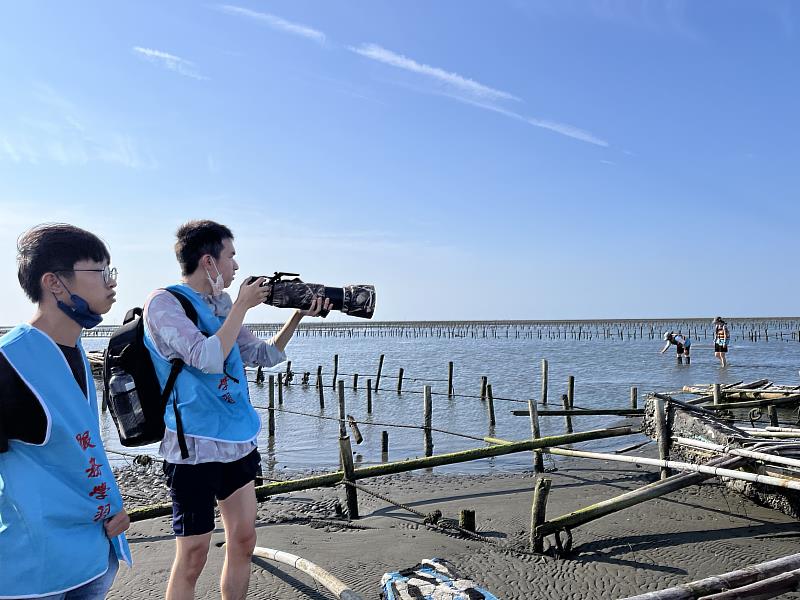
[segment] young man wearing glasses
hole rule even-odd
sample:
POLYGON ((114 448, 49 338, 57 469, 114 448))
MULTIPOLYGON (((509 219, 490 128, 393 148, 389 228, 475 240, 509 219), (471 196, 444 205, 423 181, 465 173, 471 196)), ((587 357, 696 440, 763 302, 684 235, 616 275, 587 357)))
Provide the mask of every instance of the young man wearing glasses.
POLYGON ((37 305, 33 318, 0 337, 0 598, 29 598, 98 600, 104 598, 116 575, 119 558, 130 564, 130 555, 124 533, 130 523, 100 436, 97 400, 91 370, 80 343, 81 329, 94 327, 110 309, 115 297, 116 270, 109 267, 110 255, 104 243, 92 233, 67 224, 52 224, 35 227, 19 237, 17 262, 19 283, 29 299, 37 305))
POLYGON ((231 230, 213 221, 192 221, 178 228, 175 250, 182 274, 182 283, 167 288, 186 297, 197 311, 197 324, 189 319, 177 298, 165 290, 156 290, 146 302, 144 312, 145 340, 163 389, 171 369, 171 360, 180 359, 186 364, 175 382, 177 412, 168 401, 165 417, 166 430, 160 450, 173 504, 173 527, 176 538, 176 554, 165 596, 170 600, 193 599, 195 585, 205 565, 215 521, 214 508, 218 501, 226 535, 225 561, 220 579, 223 600, 242 600, 246 597, 255 540, 256 499, 253 484, 260 467, 260 457, 255 444, 262 424, 250 401, 244 365, 270 367, 286 360, 284 349, 304 315, 315 316, 331 306, 329 300, 316 299, 308 311, 295 311, 278 334, 269 340, 260 340, 242 325, 247 311, 265 301, 267 293, 263 278, 241 285, 235 303, 224 290, 231 285, 238 269, 231 230), (177 434, 182 425, 184 436, 177 434))

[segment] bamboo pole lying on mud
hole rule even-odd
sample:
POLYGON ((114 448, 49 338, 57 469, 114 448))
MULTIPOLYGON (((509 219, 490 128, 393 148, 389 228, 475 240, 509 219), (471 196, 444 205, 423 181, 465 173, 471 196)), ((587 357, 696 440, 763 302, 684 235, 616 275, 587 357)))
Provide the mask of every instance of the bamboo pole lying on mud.
POLYGON ((723 600, 762 599, 773 598, 788 592, 795 591, 800 589, 800 569, 796 569, 747 585, 734 589, 721 591, 717 593, 702 597, 700 600, 723 600))
MULTIPOLYGON (((406 472, 418 469, 453 464, 555 446, 564 445, 585 441, 630 435, 639 433, 630 427, 615 427, 561 435, 544 437, 534 440, 525 440, 487 447, 476 448, 421 458, 415 458, 358 468, 353 471, 354 480, 406 472)), ((287 481, 275 482, 255 487, 257 500, 262 500, 275 495, 319 487, 327 487, 338 484, 344 475, 342 471, 335 472, 287 481)), ((132 522, 171 514, 172 510, 171 502, 130 510, 129 515, 132 522)))
POLYGON ((281 563, 292 567, 304 573, 323 586, 337 598, 341 600, 362 600, 362 597, 355 592, 346 584, 314 563, 295 555, 282 551, 256 546, 253 551, 253 556, 281 563))
POLYGON ((800 567, 800 553, 757 564, 723 574, 684 584, 664 590, 642 594, 624 599, 625 600, 694 600, 699 597, 717 592, 721 590, 740 588, 751 583, 795 570, 800 567))
MULTIPOLYGON (((615 497, 561 516, 546 522, 537 528, 536 535, 542 537, 558 532, 567 528, 571 529, 615 512, 701 482, 713 476, 705 473, 692 472, 677 474, 615 497)), ((725 457, 710 461, 707 466, 717 466, 732 467, 747 461, 740 457, 725 457)))

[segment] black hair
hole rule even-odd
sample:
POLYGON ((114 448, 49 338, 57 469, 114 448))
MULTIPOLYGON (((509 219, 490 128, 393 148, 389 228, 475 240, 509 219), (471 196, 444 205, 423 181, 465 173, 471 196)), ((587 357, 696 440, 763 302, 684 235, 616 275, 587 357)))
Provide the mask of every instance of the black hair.
POLYGON ((183 275, 188 276, 194 273, 198 267, 201 257, 208 254, 219 260, 223 247, 223 240, 228 239, 234 240, 234 236, 229 228, 213 221, 207 220, 193 220, 179 227, 176 233, 175 253, 183 275))
POLYGON ((77 262, 88 260, 99 262, 110 261, 110 254, 104 242, 97 236, 90 232, 72 225, 63 223, 46 223, 34 227, 23 233, 17 240, 17 263, 19 283, 28 298, 35 303, 41 302, 42 294, 41 277, 47 272, 62 272, 66 278, 72 279, 73 275, 72 270, 77 262))

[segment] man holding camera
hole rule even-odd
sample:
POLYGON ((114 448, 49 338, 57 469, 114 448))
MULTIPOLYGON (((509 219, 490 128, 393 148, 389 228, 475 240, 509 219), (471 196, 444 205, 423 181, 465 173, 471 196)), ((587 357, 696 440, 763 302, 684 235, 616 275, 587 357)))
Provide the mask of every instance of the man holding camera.
POLYGON ((144 311, 145 340, 163 389, 174 359, 186 363, 175 383, 177 411, 169 401, 165 414, 166 431, 159 450, 173 501, 173 527, 176 538, 176 553, 167 589, 167 599, 193 598, 196 582, 205 564, 213 530, 215 503, 219 504, 226 536, 226 555, 221 578, 222 597, 227 600, 245 599, 250 575, 250 561, 255 542, 256 501, 253 484, 260 469, 260 456, 255 446, 261 420, 250 403, 244 365, 270 367, 286 360, 285 348, 303 316, 316 316, 331 307, 328 299, 316 298, 308 310, 296 310, 280 331, 270 340, 260 340, 242 325, 247 311, 268 299, 269 290, 263 277, 242 283, 235 303, 224 290, 232 283, 238 269, 232 233, 226 226, 208 220, 187 222, 178 229, 175 250, 182 273, 182 283, 168 288, 185 296, 197 311, 197 324, 189 318, 178 300, 166 290, 156 290, 147 300, 144 311))

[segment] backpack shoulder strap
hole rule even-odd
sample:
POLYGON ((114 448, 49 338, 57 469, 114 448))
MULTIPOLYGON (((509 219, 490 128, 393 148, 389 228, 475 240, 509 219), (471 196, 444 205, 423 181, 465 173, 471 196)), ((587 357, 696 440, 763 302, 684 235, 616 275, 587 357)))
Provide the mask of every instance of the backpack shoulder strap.
POLYGON ((165 288, 165 290, 175 297, 180 303, 186 313, 188 318, 197 326, 198 320, 198 315, 196 310, 194 306, 190 300, 184 295, 179 292, 169 289, 165 288))
MULTIPOLYGON (((172 368, 162 394, 162 405, 165 406, 173 390, 176 379, 182 370, 185 364, 183 360, 176 358, 171 361, 172 368)), ((177 404, 177 400, 173 395, 173 407, 176 419, 176 431, 182 458, 185 459, 189 457, 188 448, 186 443, 182 420, 177 404)), ((198 315, 194 306, 186 296, 173 290, 165 289, 179 301, 187 316, 196 326, 198 323, 198 315)))

